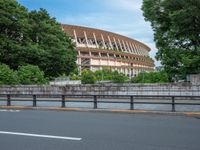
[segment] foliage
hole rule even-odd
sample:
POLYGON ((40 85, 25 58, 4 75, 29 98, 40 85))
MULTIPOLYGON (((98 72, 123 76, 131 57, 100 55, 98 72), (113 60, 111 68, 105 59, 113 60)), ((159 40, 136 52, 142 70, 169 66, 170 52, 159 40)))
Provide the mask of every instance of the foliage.
POLYGON ((84 70, 82 73, 81 80, 82 84, 94 84, 96 82, 96 78, 93 72, 89 70, 84 70))
POLYGON ((117 72, 118 71, 111 71, 113 70, 106 68, 101 69, 103 70, 98 70, 94 72, 90 71, 87 70, 83 71, 81 75, 77 75, 73 73, 71 74, 70 75, 70 79, 73 80, 80 80, 81 78, 82 83, 85 84, 93 84, 97 81, 102 81, 109 80, 113 82, 114 83, 124 83, 127 79, 128 81, 128 77, 126 77, 126 76, 122 74, 117 72))
POLYGON ((0 0, 0 59, 0 63, 8 64, 11 68, 16 70, 18 67, 27 64, 37 65, 44 72, 47 77, 56 77, 64 73, 68 75, 76 66, 76 54, 73 43, 66 35, 62 30, 60 24, 56 22, 55 18, 51 18, 46 10, 42 9, 38 11, 34 11, 28 12, 28 10, 24 7, 14 0, 0 0))
POLYGON ((111 69, 107 68, 102 68, 104 69, 95 71, 95 75, 97 80, 99 81, 106 80, 112 80, 113 73, 111 69))
POLYGON ((125 76, 121 73, 117 73, 119 72, 115 71, 114 70, 112 79, 113 83, 123 83, 129 78, 125 76))
POLYGON ((40 49, 44 52, 40 61, 40 68, 45 71, 44 72, 50 76, 57 76, 64 73, 67 75, 72 71, 73 71, 76 66, 76 54, 72 42, 61 29, 61 25, 56 22, 55 18, 50 18, 50 17, 46 10, 42 9, 41 8, 38 12, 34 11, 30 12, 30 15, 32 27, 31 35, 30 35, 32 40, 35 40, 35 43, 38 44, 40 49))
POLYGON ((70 74, 70 80, 81 80, 81 76, 79 75, 74 74, 70 74))
POLYGON ((81 76, 79 74, 79 70, 77 66, 69 75, 70 80, 81 80, 81 76))
POLYGON ((18 69, 18 77, 20 81, 21 84, 42 84, 46 83, 46 80, 44 76, 44 72, 40 70, 38 66, 28 65, 24 65, 26 66, 20 66, 18 69))
POLYGON ((169 82, 168 79, 167 73, 163 71, 158 71, 160 72, 152 72, 146 73, 148 72, 143 72, 139 73, 136 77, 131 78, 131 82, 134 83, 162 83, 169 82))
POLYGON ((123 83, 129 78, 127 77, 123 74, 116 71, 112 71, 112 70, 108 68, 104 68, 101 70, 94 71, 96 72, 94 73, 96 77, 97 80, 100 81, 109 80, 113 82, 114 83, 123 83))
POLYGON ((19 82, 16 71, 13 70, 9 68, 9 66, 4 64, 0 64, 0 84, 6 84, 4 85, 9 84, 18 84, 19 82))
POLYGON ((154 31, 154 38, 158 51, 156 58, 161 61, 162 65, 163 65, 165 70, 168 74, 170 80, 177 75, 183 77, 187 74, 200 73, 200 0, 143 0, 143 4, 142 9, 144 13, 144 16, 146 20, 151 22, 151 25, 154 31))

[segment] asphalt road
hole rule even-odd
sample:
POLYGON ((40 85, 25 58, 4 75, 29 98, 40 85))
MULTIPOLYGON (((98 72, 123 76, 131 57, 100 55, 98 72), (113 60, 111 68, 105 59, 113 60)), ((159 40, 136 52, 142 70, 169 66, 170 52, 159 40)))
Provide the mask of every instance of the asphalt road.
POLYGON ((148 114, 105 113, 97 112, 81 112, 59 111, 50 111, 28 110, 14 111, 0 110, 0 149, 3 150, 199 150, 200 146, 200 119, 191 117, 148 114), (70 137, 81 138, 78 140, 74 140, 50 137, 49 136, 70 137), (49 137, 42 136, 40 135, 47 135, 49 137), (6 134, 3 132, 9 132, 6 134))

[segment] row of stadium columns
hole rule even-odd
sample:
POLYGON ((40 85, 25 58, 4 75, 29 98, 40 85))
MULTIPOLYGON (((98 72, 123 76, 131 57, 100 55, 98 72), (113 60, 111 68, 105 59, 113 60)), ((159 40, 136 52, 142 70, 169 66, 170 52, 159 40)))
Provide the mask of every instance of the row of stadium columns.
MULTIPOLYGON (((126 59, 127 57, 127 59, 142 61, 148 61, 148 63, 153 63, 149 61, 149 59, 144 58, 146 57, 140 58, 134 57, 134 59, 132 59, 132 57, 131 56, 127 56, 118 54, 118 57, 118 58, 122 58, 126 59)), ((103 52, 104 53, 100 52, 94 52, 98 55, 96 55, 98 57, 105 57, 105 56, 109 58, 113 58, 111 57, 116 58, 117 58, 117 55, 116 57, 117 54, 112 54, 103 52), (106 54, 103 56, 102 55, 102 54, 106 54)), ((89 54, 84 54, 87 56, 91 56, 89 57, 95 56, 95 55, 91 54, 94 53, 90 51, 86 52, 89 54)), ((79 56, 83 56, 83 54, 80 53, 82 53, 79 49, 78 54, 79 56)))
MULTIPOLYGON (((127 68, 114 68, 113 66, 112 70, 114 71, 115 70, 126 75, 130 77, 135 76, 139 73, 142 72, 149 72, 153 70, 148 68, 143 68, 139 67, 134 69, 132 68, 133 69, 127 68)), ((90 66, 90 70, 94 71, 103 69, 103 67, 97 67, 99 68, 92 66, 90 66)))
MULTIPOLYGON (((87 64, 89 70, 95 71, 100 69, 101 70, 103 66, 106 67, 112 68, 112 70, 116 70, 125 74, 129 76, 133 76, 135 73, 135 75, 139 73, 140 72, 144 71, 148 72, 153 70, 153 65, 152 67, 147 65, 134 63, 125 62, 121 63, 123 62, 116 60, 108 60, 110 59, 105 60, 99 59, 95 59, 95 62, 91 61, 94 59, 92 58, 87 58, 88 63, 87 64), (130 68, 131 67, 133 68, 130 68)), ((77 60, 77 64, 79 65, 79 68, 81 71, 85 69, 85 62, 82 62, 82 59, 84 60, 85 58, 80 58, 80 56, 77 60)))
MULTIPOLYGON (((104 37, 101 33, 102 45, 103 43, 103 48, 109 48, 110 47, 113 50, 115 50, 114 47, 115 44, 115 46, 117 50, 121 50, 129 53, 141 55, 148 56, 148 50, 147 50, 140 46, 136 44, 133 44, 133 43, 122 40, 120 42, 120 39, 115 39, 115 37, 113 37, 114 44, 114 46, 113 43, 112 43, 110 38, 108 35, 109 45, 110 46, 108 47, 107 47, 106 43, 104 39, 104 37)), ((90 44, 87 36, 87 34, 84 30, 84 34, 86 47, 89 47, 94 46, 90 44)), ((74 38, 76 39, 74 39, 77 46, 81 45, 80 44, 77 37, 76 31, 74 29, 74 38)), ((95 33, 93 33, 94 41, 95 42, 95 47, 98 48, 100 47, 97 40, 95 33)))

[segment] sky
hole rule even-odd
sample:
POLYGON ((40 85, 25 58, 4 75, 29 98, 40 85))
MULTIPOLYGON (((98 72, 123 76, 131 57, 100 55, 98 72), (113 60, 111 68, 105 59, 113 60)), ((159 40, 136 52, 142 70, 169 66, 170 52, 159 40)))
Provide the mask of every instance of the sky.
POLYGON ((149 46, 151 49, 150 55, 155 61, 155 65, 158 66, 161 64, 155 60, 155 56, 157 50, 155 44, 153 40, 153 32, 151 28, 150 23, 145 21, 142 12, 141 8, 142 4, 142 0, 17 0, 19 3, 29 9, 29 11, 34 10, 38 10, 39 8, 43 8, 47 10, 51 17, 55 17, 58 22, 66 24, 76 25, 90 27, 104 30, 120 34, 134 39, 142 42, 149 46))

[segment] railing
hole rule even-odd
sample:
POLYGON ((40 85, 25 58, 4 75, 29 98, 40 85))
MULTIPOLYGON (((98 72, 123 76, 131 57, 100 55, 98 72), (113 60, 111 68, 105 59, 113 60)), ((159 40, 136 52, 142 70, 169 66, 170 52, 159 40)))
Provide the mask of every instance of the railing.
POLYGON ((135 104, 162 104, 171 105, 171 111, 174 112, 176 111, 175 106, 176 105, 200 105, 200 96, 185 96, 169 95, 171 96, 165 95, 97 95, 48 95, 40 95, 32 94, 34 95, 27 94, 29 95, 23 94, 25 95, 17 94, 9 94, 7 95, 0 95, 0 102, 5 101, 7 101, 7 106, 11 106, 13 100, 14 101, 31 101, 33 107, 37 107, 37 103, 40 102, 60 102, 62 108, 65 108, 67 102, 78 102, 82 103, 87 102, 93 103, 93 108, 96 109, 98 108, 98 104, 101 103, 113 103, 130 104, 130 110, 134 110, 135 108, 134 109, 135 104), (147 101, 135 101, 136 98, 149 98, 151 99, 162 98, 162 99, 157 102, 147 101), (129 100, 127 101, 117 100, 113 101, 114 98, 122 99, 123 98, 129 98, 129 100), (102 96, 103 98, 107 97, 111 97, 113 99, 111 100, 101 100, 102 96), (80 98, 92 98, 92 100, 83 100, 79 99, 80 98), (71 100, 65 98, 75 98, 77 99, 77 96, 78 100, 72 100, 71 100), (187 100, 187 102, 179 102, 177 101, 182 101, 180 100, 187 100), (188 102, 192 100, 196 102, 194 103, 188 102), (164 99, 165 102, 162 102, 163 100, 164 99))

